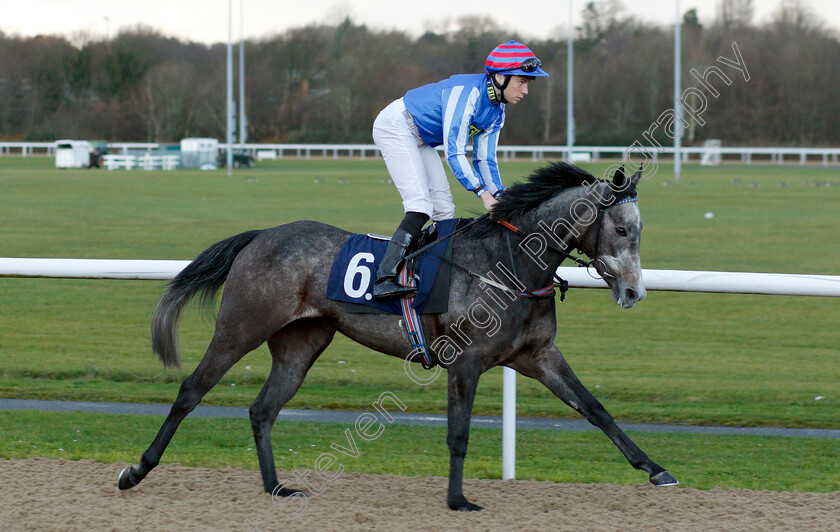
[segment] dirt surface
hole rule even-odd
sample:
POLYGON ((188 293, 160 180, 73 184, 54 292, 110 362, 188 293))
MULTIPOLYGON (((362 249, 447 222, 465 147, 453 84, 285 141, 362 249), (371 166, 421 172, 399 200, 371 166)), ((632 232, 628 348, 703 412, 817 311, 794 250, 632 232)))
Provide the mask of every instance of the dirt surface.
POLYGON ((366 530, 452 530, 461 532, 476 530, 717 530, 779 530, 840 531, 840 492, 818 494, 720 489, 705 491, 688 488, 656 488, 650 485, 628 486, 598 484, 568 485, 534 481, 465 480, 466 496, 486 508, 483 512, 454 513, 445 506, 446 479, 438 477, 403 477, 344 473, 337 480, 325 484, 323 492, 305 499, 274 499, 261 491, 259 472, 236 469, 205 469, 166 464, 155 469, 140 486, 123 493, 116 488, 116 479, 124 464, 39 459, 17 460, 0 459, 0 527, 4 530, 242 530, 366 530))

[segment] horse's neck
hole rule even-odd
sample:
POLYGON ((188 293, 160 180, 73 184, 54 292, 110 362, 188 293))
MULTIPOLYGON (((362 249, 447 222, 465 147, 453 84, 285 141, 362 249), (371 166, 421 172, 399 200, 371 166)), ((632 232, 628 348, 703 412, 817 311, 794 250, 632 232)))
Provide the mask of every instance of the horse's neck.
POLYGON ((522 234, 519 245, 520 249, 519 256, 525 256, 523 272, 523 277, 540 286, 546 286, 553 281, 554 272, 566 257, 550 248, 560 249, 569 253, 579 247, 591 225, 582 224, 571 215, 571 207, 576 200, 584 197, 584 192, 573 189, 559 194, 539 207, 521 216, 515 224, 522 234))

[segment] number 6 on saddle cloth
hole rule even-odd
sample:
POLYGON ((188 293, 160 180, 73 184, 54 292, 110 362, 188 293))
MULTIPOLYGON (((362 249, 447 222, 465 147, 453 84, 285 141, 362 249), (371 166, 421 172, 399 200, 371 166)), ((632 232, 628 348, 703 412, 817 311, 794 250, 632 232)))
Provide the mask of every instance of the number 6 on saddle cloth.
MULTIPOLYGON (((409 299, 380 301, 373 298, 372 291, 375 273, 387 247, 389 240, 368 235, 355 234, 350 237, 338 254, 331 268, 326 295, 330 299, 345 302, 345 311, 352 313, 386 313, 403 315, 412 348, 423 355, 425 366, 431 366, 431 358, 428 354, 420 325, 418 313, 428 314, 443 313, 448 310, 451 250, 451 239, 444 239, 430 249, 431 253, 426 253, 406 263, 401 270, 399 280, 402 284, 417 283, 418 291, 415 297, 409 299)), ((461 219, 451 219, 438 222, 425 229, 418 241, 417 248, 453 233, 461 219)))

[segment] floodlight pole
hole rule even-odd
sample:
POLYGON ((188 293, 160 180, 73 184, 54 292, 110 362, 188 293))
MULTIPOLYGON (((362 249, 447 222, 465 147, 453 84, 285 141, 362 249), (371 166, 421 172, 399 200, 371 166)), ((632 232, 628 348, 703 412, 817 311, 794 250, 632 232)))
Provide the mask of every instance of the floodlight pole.
POLYGON ((680 99, 681 91, 681 31, 680 8, 680 1, 676 0, 675 40, 674 45, 675 56, 674 59, 674 98, 675 124, 676 128, 674 140, 674 175, 675 181, 679 181, 681 173, 681 142, 684 129, 682 106, 680 99))
POLYGON ((226 119, 226 137, 227 150, 226 159, 227 173, 228 177, 232 176, 233 151, 232 153, 234 117, 233 94, 233 65, 232 42, 232 0, 229 0, 229 26, 227 52, 227 66, 226 119))
POLYGON ((240 0, 240 30, 239 69, 239 141, 240 145, 244 145, 247 139, 247 120, 245 112, 245 73, 244 32, 244 0, 240 0))
POLYGON ((574 73, 573 42, 573 0, 569 0, 568 37, 568 45, 567 88, 567 157, 570 161, 572 157, 572 148, 575 142, 575 127, 573 109, 573 77, 574 73))

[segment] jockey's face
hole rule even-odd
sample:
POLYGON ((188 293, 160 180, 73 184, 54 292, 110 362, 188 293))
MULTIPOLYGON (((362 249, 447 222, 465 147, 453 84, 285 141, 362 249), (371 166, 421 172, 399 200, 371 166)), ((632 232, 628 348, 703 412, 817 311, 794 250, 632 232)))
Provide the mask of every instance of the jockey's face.
MULTIPOLYGON (((509 103, 516 104, 528 94, 530 79, 523 76, 515 75, 512 76, 508 85, 503 92, 505 100, 509 103)), ((501 85, 504 81, 504 76, 497 74, 497 81, 501 85)))

